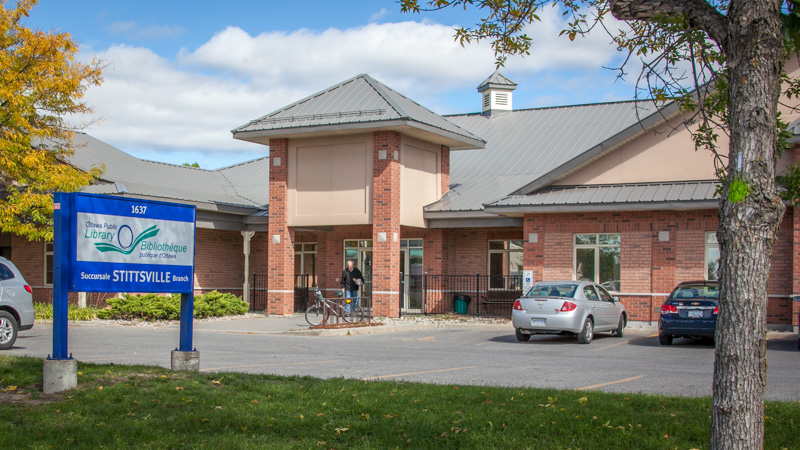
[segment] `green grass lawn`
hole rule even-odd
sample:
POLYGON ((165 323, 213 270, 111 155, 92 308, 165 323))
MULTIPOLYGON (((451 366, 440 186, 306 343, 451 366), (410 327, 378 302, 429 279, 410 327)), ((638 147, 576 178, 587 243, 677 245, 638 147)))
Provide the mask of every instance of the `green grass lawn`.
MULTIPOLYGON (((221 374, 174 372, 158 367, 79 364, 79 388, 68 393, 45 395, 41 393, 42 359, 0 355, 0 447, 12 449, 73 446, 84 448, 114 447, 311 448, 401 448, 405 447, 504 448, 640 449, 645 448, 691 449, 707 447, 710 406, 710 398, 683 398, 633 394, 616 394, 532 389, 345 380, 229 373, 221 374)), ((800 431, 800 403, 772 402, 767 404, 766 448, 797 448, 800 431)))

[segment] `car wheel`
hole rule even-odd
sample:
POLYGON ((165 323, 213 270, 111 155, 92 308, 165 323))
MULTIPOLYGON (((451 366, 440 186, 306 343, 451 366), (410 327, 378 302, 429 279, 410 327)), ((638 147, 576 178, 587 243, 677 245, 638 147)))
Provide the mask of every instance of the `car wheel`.
POLYGON ((16 341, 18 330, 18 325, 16 320, 13 315, 5 311, 0 311, 0 350, 5 350, 11 348, 16 341))
POLYGON ((524 334, 518 329, 515 330, 516 339, 521 342, 529 341, 531 336, 532 335, 526 334, 524 334))
POLYGON ((591 319, 587 318, 584 323, 582 331, 578 334, 577 338, 579 343, 584 344, 588 344, 592 341, 593 337, 593 323, 591 319))
POLYGON ((659 333, 659 343, 662 345, 671 345, 673 341, 673 336, 659 333))
POLYGON ((625 319, 625 315, 621 315, 619 321, 617 329, 614 332, 614 336, 620 338, 622 338, 624 334, 625 319))

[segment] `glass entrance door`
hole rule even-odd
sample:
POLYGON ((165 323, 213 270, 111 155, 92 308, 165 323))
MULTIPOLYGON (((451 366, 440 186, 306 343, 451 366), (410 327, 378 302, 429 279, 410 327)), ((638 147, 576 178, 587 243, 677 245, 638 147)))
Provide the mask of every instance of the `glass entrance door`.
POLYGON ((368 300, 358 302, 365 309, 371 307, 372 289, 372 239, 369 240, 346 240, 344 243, 344 263, 343 267, 346 267, 347 261, 351 260, 355 261, 356 267, 361 271, 364 278, 364 283, 361 288, 359 293, 359 297, 367 297, 368 300))
POLYGON ((423 264, 423 255, 422 240, 410 239, 401 240, 400 259, 400 268, 403 274, 404 278, 403 310, 407 313, 421 313, 423 296, 422 286, 423 264))

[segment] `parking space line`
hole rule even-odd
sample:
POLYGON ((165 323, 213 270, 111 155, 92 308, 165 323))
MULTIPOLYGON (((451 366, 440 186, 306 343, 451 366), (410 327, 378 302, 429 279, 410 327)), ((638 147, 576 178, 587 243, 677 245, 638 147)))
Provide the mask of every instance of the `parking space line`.
POLYGON ((386 375, 362 378, 362 381, 370 381, 388 378, 400 377, 405 376, 426 374, 446 372, 475 368, 478 366, 467 366, 461 367, 435 370, 414 372, 386 375))
POLYGON ((644 375, 639 375, 619 380, 587 386, 573 389, 576 391, 582 391, 591 390, 602 387, 628 382, 640 379, 647 376, 643 374, 644 375))
POLYGON ((636 338, 626 341, 619 342, 617 343, 602 347, 592 349, 594 350, 592 351, 599 351, 615 347, 637 341, 651 338, 656 337, 659 335, 657 334, 653 334, 653 335, 642 337, 636 338))
POLYGON ((288 363, 276 363, 262 364, 246 365, 228 366, 212 368, 208 368, 200 369, 200 372, 209 371, 228 369, 252 368, 259 367, 266 367, 289 366, 299 366, 304 365, 323 364, 337 362, 340 360, 328 360, 326 361, 314 361, 310 362, 288 363))

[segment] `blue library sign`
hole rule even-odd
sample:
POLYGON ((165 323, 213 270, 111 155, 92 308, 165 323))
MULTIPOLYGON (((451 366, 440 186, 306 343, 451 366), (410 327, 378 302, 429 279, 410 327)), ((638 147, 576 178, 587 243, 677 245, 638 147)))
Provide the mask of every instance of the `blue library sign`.
POLYGON ((127 198, 81 193, 55 193, 54 198, 54 268, 53 303, 54 308, 53 355, 48 359, 72 359, 67 350, 67 309, 69 292, 101 292, 182 293, 181 311, 180 351, 191 351, 192 329, 196 210, 194 206, 127 198))

